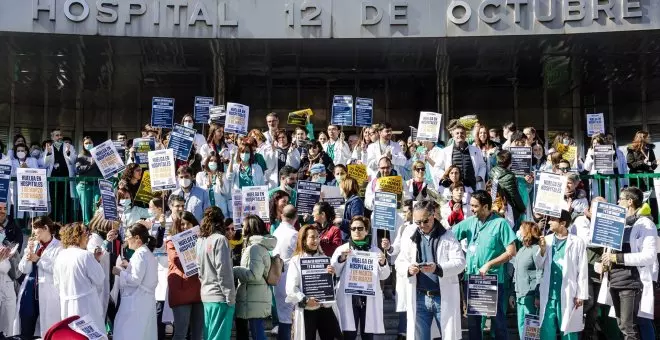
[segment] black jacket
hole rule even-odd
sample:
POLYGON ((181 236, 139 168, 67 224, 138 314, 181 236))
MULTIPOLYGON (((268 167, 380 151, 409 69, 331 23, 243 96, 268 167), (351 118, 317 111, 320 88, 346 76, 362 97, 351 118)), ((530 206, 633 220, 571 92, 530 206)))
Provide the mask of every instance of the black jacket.
POLYGON ((634 150, 629 146, 627 149, 627 164, 629 168, 629 173, 650 173, 654 171, 657 167, 656 156, 655 158, 654 149, 655 145, 649 144, 643 148, 643 152, 634 150), (644 154, 648 154, 648 158, 651 163, 651 165, 646 164, 644 154))
POLYGON ((496 167, 492 168, 489 175, 491 180, 497 180, 499 186, 507 201, 512 207, 515 222, 517 221, 520 215, 526 211, 526 207, 518 190, 518 186, 517 179, 514 173, 497 165, 496 167))

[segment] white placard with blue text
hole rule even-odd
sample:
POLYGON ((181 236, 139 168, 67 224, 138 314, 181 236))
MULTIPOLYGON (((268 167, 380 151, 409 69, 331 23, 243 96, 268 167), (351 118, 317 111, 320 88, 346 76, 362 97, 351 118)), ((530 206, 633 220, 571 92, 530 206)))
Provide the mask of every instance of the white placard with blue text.
POLYGON ((247 135, 249 115, 249 106, 237 103, 228 102, 226 110, 225 127, 225 133, 234 133, 243 136, 247 135))
POLYGON ((172 149, 165 149, 161 150, 151 151, 148 154, 148 159, 150 179, 151 188, 152 192, 165 190, 169 190, 177 188, 177 185, 175 173, 175 162, 172 149))
POLYGON ((100 191, 104 218, 107 220, 118 220, 118 212, 117 208, 116 195, 112 184, 110 181, 99 179, 99 193, 100 191))
POLYGON ((373 98, 364 98, 356 97, 355 104, 355 126, 364 127, 370 127, 373 123, 373 98))
POLYGON ((603 113, 597 113, 593 114, 587 114, 587 135, 590 137, 597 133, 604 134, 605 132, 605 126, 604 117, 603 113))
POLYGON ((8 200, 9 187, 10 183, 12 165, 0 165, 0 203, 7 202, 8 200))
POLYGON ((353 97, 349 95, 335 95, 333 98, 331 118, 331 124, 339 126, 353 126, 353 97))
POLYGON ((29 212, 48 212, 48 187, 47 182, 46 169, 18 168, 16 169, 17 185, 17 189, 18 211, 29 212))
POLYGON ((164 128, 171 129, 173 125, 174 107, 175 98, 152 97, 152 108, 151 123, 150 125, 154 128, 164 128))
POLYGON ((209 117, 209 111, 210 107, 214 106, 214 98, 210 97, 196 96, 194 106, 194 121, 197 123, 204 124, 208 123, 209 117))
POLYGON ((104 178, 107 179, 124 170, 126 168, 123 160, 116 149, 115 144, 112 140, 108 140, 91 149, 90 152, 95 163, 96 163, 104 178))

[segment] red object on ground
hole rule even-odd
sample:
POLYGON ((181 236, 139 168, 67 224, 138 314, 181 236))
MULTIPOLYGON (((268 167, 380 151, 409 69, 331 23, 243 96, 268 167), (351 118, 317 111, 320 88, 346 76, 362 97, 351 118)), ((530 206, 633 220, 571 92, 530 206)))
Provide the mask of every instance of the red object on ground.
POLYGON ((87 337, 83 335, 76 332, 69 327, 69 324, 80 318, 79 316, 72 316, 55 324, 48 330, 43 339, 44 340, 87 340, 87 337))

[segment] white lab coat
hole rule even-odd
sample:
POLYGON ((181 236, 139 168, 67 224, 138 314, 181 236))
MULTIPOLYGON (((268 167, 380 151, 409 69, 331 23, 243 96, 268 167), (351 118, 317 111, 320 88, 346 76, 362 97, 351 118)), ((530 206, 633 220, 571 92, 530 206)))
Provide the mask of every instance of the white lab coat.
POLYGON ((11 269, 11 264, 9 259, 6 259, 0 262, 0 331, 6 335, 12 335, 12 330, 14 318, 16 314, 16 294, 14 286, 14 281, 10 278, 9 273, 11 269))
POLYGON ((378 164, 381 158, 386 154, 388 149, 390 149, 392 157, 391 161, 394 168, 398 173, 404 173, 401 170, 406 164, 408 160, 403 153, 399 144, 393 141, 389 142, 386 147, 381 149, 380 141, 370 144, 367 149, 367 168, 371 170, 374 174, 378 172, 378 164))
POLYGON ((195 150, 200 150, 203 145, 206 145, 207 142, 205 137, 202 134, 196 133, 193 140, 193 144, 195 148, 195 150))
MULTIPOLYGON (((214 196, 215 200, 215 206, 219 207, 223 213, 224 216, 229 216, 229 208, 228 203, 231 199, 230 185, 227 180, 223 173, 218 172, 216 177, 216 181, 213 187, 214 196)), ((210 178, 207 172, 201 170, 196 176, 196 185, 207 192, 210 185, 210 178)))
MULTIPOLYGON (((233 164, 231 171, 227 171, 226 174, 227 181, 232 187, 232 191, 241 191, 240 184, 239 176, 240 168, 240 164, 233 164)), ((261 186, 266 185, 263 171, 261 167, 256 162, 250 166, 254 186, 261 186)))
MULTIPOLYGON (((448 201, 442 205, 441 210, 441 215, 442 219, 441 221, 442 225, 446 228, 451 229, 452 226, 449 225, 448 218, 453 210, 450 206, 448 201)), ((465 219, 473 215, 472 211, 469 204, 469 195, 465 194, 462 201, 462 207, 464 218, 465 219)))
POLYGON ((106 274, 100 264, 95 259, 93 254, 86 250, 76 247, 70 247, 61 250, 55 262, 53 275, 54 283, 58 290, 61 307, 61 319, 65 319, 72 316, 90 316, 99 329, 105 331, 105 323, 104 304, 101 299, 106 278, 106 274))
POLYGON ((287 295, 286 287, 287 281, 287 273, 290 262, 296 247, 298 233, 291 224, 283 221, 274 232, 273 235, 277 240, 277 244, 271 253, 274 256, 278 254, 284 263, 284 270, 276 287, 274 292, 275 296, 277 312, 279 317, 279 322, 287 324, 292 324, 292 315, 294 308, 293 304, 285 302, 287 295))
MULTIPOLYGON (((654 318, 654 295, 653 280, 654 274, 657 278, 657 256, 656 242, 657 234, 655 225, 648 217, 640 217, 632 227, 630 238, 631 253, 624 254, 624 262, 626 266, 637 266, 640 277, 643 287, 642 294, 638 316, 653 320, 654 318)), ((612 305, 612 302, 609 289, 609 280, 608 273, 605 272, 598 298, 598 303, 612 305)), ((610 308, 610 316, 614 317, 614 308, 610 308)))
POLYGON ((333 143, 329 142, 322 145, 324 150, 327 154, 328 147, 333 144, 335 145, 334 151, 333 164, 337 165, 340 164, 345 165, 349 164, 351 157, 351 151, 349 146, 344 140, 338 140, 333 143))
MULTIPOLYGON (((285 277, 286 285, 286 303, 292 304, 295 307, 294 312, 292 330, 293 336, 293 340, 315 340, 317 339, 306 339, 305 332, 304 309, 299 307, 298 304, 303 300, 305 296, 302 292, 302 278, 300 264, 300 257, 325 257, 325 255, 321 252, 319 247, 319 252, 314 255, 309 255, 305 253, 298 255, 292 257, 289 263, 289 269, 285 277)), ((339 321, 337 305, 336 303, 321 303, 321 308, 332 308, 336 318, 339 321)))
POLYGON ((110 255, 107 251, 103 244, 104 240, 101 236, 95 233, 92 233, 89 238, 87 249, 90 253, 94 254, 95 250, 97 247, 101 249, 103 254, 100 259, 99 263, 102 269, 104 276, 103 286, 101 291, 100 298, 101 306, 102 306, 104 321, 107 314, 107 309, 109 301, 110 295, 110 282, 109 278, 110 272, 110 255))
MULTIPOLYGON (((436 264, 442 268, 443 276, 439 278, 439 289, 442 293, 441 304, 441 330, 442 340, 462 339, 461 323, 460 290, 458 275, 465 269, 466 261, 460 245, 451 231, 447 230, 444 234, 440 236, 440 241, 436 250, 436 264)), ((407 276, 409 265, 417 263, 417 246, 409 236, 402 240, 402 250, 395 263, 397 273, 404 273, 406 288, 405 292, 401 292, 406 294, 407 325, 407 335, 415 335, 417 297, 416 276, 407 276)), ((432 322, 432 339, 439 336, 436 323, 432 322)))
MULTIPOLYGON (((206 159, 214 150, 212 146, 207 143, 201 145, 197 152, 202 158, 202 161, 206 160, 206 159)), ((232 144, 227 144, 227 148, 225 148, 219 151, 219 155, 221 158, 230 159, 235 153, 236 146, 232 144)))
MULTIPOLYGON (((398 255, 401 253, 403 240, 409 239, 417 229, 416 225, 410 222, 403 222, 397 230, 395 239, 391 244, 391 249, 388 253, 390 263, 395 263, 398 258, 398 255)), ((408 296, 407 291, 408 287, 407 278, 407 272, 402 272, 397 270, 395 271, 396 279, 395 296, 396 312, 406 312, 407 308, 407 298, 408 296)))
MULTIPOLYGON (((413 190, 414 183, 414 179, 409 179, 411 180, 406 181, 403 186, 403 199, 404 201, 408 199, 416 200, 417 197, 413 197, 414 188, 413 190)), ((435 183, 430 183, 426 180, 424 180, 424 183, 422 189, 423 190, 427 188, 435 190, 437 193, 437 186, 433 184, 435 183)))
MULTIPOLYGON (((62 248, 60 242, 56 239, 52 239, 42 254, 37 264, 38 270, 39 321, 37 327, 39 329, 38 334, 44 337, 46 332, 52 325, 61 320, 59 293, 54 284, 53 277, 53 269, 55 261, 62 248)), ((19 264, 19 271, 27 276, 32 272, 32 262, 27 260, 28 249, 26 248, 19 264)), ((21 329, 20 322, 20 297, 17 302, 16 313, 14 320, 14 330, 13 334, 20 334, 21 329)), ((24 290, 27 283, 27 278, 22 284, 18 296, 22 296, 24 290)), ((40 245, 33 250, 36 251, 40 245)))
MULTIPOLYGON (((336 274, 339 278, 336 292, 337 308, 339 312, 339 323, 342 331, 356 331, 356 327, 353 312, 352 296, 344 293, 348 279, 349 270, 343 270, 348 260, 341 263, 338 260, 342 252, 349 249, 349 244, 346 243, 336 249, 331 259, 331 265, 335 268, 336 274)), ((366 297, 365 333, 377 334, 381 334, 385 333, 383 314, 383 294, 380 285, 376 285, 375 290, 375 296, 370 296, 366 297)), ((377 264, 379 279, 384 280, 388 278, 391 272, 390 265, 381 266, 377 264)), ((371 246, 370 252, 380 252, 379 248, 371 246)))
POLYGON ((277 157, 276 152, 273 148, 272 144, 264 141, 257 149, 255 153, 261 154, 265 160, 267 169, 263 173, 265 184, 269 186, 269 190, 274 188, 278 186, 278 180, 277 157))
MULTIPOLYGON (((468 147, 471 159, 475 174, 475 177, 481 177, 485 181, 487 173, 487 166, 484 160, 483 155, 480 149, 473 145, 469 145, 468 147)), ((453 144, 441 150, 442 153, 439 162, 436 163, 435 167, 439 168, 443 174, 453 163, 452 157, 454 148, 457 144, 453 144)), ((476 183, 476 190, 483 189, 485 185, 484 181, 476 183)))
MULTIPOLYGON (((68 156, 66 150, 68 144, 62 143, 61 147, 67 166, 69 177, 75 177, 76 173, 76 169, 75 165, 77 158, 77 154, 73 145, 69 145, 70 151, 68 156)), ((47 171, 47 175, 50 177, 53 170, 54 164, 54 160, 55 146, 52 146, 53 152, 49 156, 45 150, 42 154, 43 164, 47 171)), ((76 196, 75 181, 71 181, 69 187, 70 185, 70 197, 74 198, 76 196)))
POLYGON ((115 320, 113 335, 114 340, 131 340, 135 339, 154 340, 158 338, 157 330, 155 289, 158 283, 156 259, 147 246, 144 245, 137 249, 131 258, 128 268, 121 271, 119 276, 121 295, 121 302, 115 320))
MULTIPOLYGON (((584 328, 583 313, 583 306, 574 309, 574 298, 585 300, 589 300, 588 287, 588 263, 586 251, 586 244, 578 237, 569 233, 566 243, 564 256, 560 263, 562 267, 561 321, 560 330, 565 333, 581 332, 584 328)), ((552 258, 552 246, 554 239, 554 235, 547 235, 545 238, 546 245, 545 256, 540 256, 540 250, 536 253, 535 260, 536 268, 543 268, 544 272, 540 285, 540 309, 539 320, 542 325, 548 299, 550 283, 552 258)))

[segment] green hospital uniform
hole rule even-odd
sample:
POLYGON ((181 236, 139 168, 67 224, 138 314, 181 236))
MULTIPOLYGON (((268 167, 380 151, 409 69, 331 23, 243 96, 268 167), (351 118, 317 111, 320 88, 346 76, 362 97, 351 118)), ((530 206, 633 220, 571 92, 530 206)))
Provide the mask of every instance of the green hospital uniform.
MULTIPOLYGON (((550 268, 550 280, 549 293, 541 329, 541 339, 556 339, 556 334, 560 328, 562 317, 561 301, 562 293, 563 268, 559 262, 565 257, 566 239, 558 240, 555 236, 552 247, 552 262, 550 268)), ((578 333, 570 333, 568 334, 562 334, 561 340, 578 340, 578 333)))
POLYGON ((235 305, 228 305, 227 303, 213 302, 203 302, 204 312, 204 339, 209 340, 227 340, 231 338, 235 309, 235 305))
POLYGON ((252 176, 252 171, 251 166, 244 169, 241 168, 239 171, 239 187, 241 188, 255 185, 252 176))

